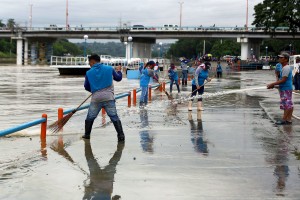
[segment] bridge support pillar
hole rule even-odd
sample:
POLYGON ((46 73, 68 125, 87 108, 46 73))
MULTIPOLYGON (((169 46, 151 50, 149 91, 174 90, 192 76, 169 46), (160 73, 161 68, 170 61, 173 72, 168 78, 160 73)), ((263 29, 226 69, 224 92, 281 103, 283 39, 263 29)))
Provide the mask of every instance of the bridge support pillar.
POLYGON ((17 41, 17 58, 16 63, 18 66, 22 65, 23 51, 23 40, 22 38, 18 38, 17 41))
POLYGON ((31 58, 30 56, 31 60, 31 65, 36 65, 37 63, 37 42, 32 42, 31 45, 31 58))
POLYGON ((28 64, 28 41, 26 38, 24 41, 24 65, 27 66, 28 64))
POLYGON ((261 40, 257 39, 241 38, 237 38, 237 42, 241 43, 241 60, 256 59, 258 59, 260 55, 260 48, 261 40))
POLYGON ((133 38, 132 55, 132 57, 139 58, 151 58, 151 50, 152 44, 155 44, 156 40, 155 38, 133 38))

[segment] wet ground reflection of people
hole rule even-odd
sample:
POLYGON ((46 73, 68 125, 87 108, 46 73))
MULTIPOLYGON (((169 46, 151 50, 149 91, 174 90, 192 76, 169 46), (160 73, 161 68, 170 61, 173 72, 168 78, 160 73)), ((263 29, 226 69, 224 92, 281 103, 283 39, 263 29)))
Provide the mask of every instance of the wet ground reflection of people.
POLYGON ((89 169, 90 173, 89 178, 85 183, 85 193, 83 199, 86 200, 94 199, 101 200, 112 200, 110 199, 116 200, 122 198, 118 195, 113 196, 115 197, 111 197, 113 190, 114 176, 116 172, 116 167, 121 158, 124 147, 124 143, 120 142, 117 145, 117 149, 112 157, 109 161, 108 165, 102 169, 101 168, 93 154, 90 142, 89 140, 84 140, 85 144, 85 155, 89 169))
POLYGON ((204 139, 203 128, 201 113, 201 111, 198 111, 197 114, 197 122, 195 123, 194 119, 193 121, 192 111, 189 111, 188 115, 188 119, 190 123, 191 135, 191 140, 194 146, 194 150, 199 153, 200 153, 205 156, 209 155, 208 154, 208 142, 204 139))
MULTIPOLYGON (((154 138, 152 134, 150 137, 149 130, 142 130, 139 132, 141 141, 140 139, 141 146, 144 152, 154 153, 153 152, 153 146, 154 138)), ((149 126, 148 113, 146 109, 140 109, 140 114, 141 126, 139 127, 143 128, 147 128, 149 126)))
POLYGON ((276 195, 279 196, 285 196, 284 193, 286 187, 286 183, 289 175, 289 169, 288 164, 290 152, 290 143, 292 135, 292 126, 288 125, 287 126, 283 126, 283 131, 282 135, 278 136, 279 138, 276 139, 276 147, 274 150, 274 159, 273 161, 275 165, 274 174, 276 178, 277 182, 276 183, 276 195))
POLYGON ((72 163, 74 163, 74 161, 67 151, 66 151, 65 147, 69 145, 66 143, 64 143, 63 136, 61 135, 57 137, 59 138, 58 139, 53 141, 50 146, 51 149, 56 152, 60 155, 64 157, 64 158, 72 163))

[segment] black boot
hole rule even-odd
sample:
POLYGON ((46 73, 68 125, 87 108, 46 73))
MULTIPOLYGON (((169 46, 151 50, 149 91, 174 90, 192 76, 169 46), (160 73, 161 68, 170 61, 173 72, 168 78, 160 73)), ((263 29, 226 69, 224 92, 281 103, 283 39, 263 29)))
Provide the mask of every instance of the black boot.
POLYGON ((187 80, 185 80, 185 84, 187 87, 187 80))
POLYGON ((123 130, 122 125, 120 120, 113 122, 115 129, 117 132, 118 141, 121 142, 125 140, 125 136, 123 130))
POLYGON ((90 139, 90 136, 93 124, 94 121, 91 121, 85 120, 85 135, 82 136, 82 138, 86 139, 90 139))
POLYGON ((184 78, 183 80, 182 78, 182 86, 184 86, 185 82, 184 78))

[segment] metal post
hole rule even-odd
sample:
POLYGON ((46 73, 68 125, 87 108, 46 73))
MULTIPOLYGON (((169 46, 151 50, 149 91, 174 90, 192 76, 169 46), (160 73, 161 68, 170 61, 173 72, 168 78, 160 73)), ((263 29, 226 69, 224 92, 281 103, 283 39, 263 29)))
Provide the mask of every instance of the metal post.
POLYGON ((152 88, 150 84, 148 90, 150 91, 148 92, 149 94, 148 93, 149 97, 148 96, 150 102, 152 99, 152 88))
POLYGON ((137 90, 135 89, 133 89, 133 105, 136 106, 137 100, 137 90))
POLYGON ((31 31, 32 29, 32 10, 33 4, 28 5, 30 6, 30 10, 29 23, 29 27, 31 31))
POLYGON ((42 114, 42 118, 45 118, 46 120, 45 122, 41 123, 41 132, 40 136, 41 140, 45 140, 46 138, 47 125, 47 114, 42 114))
POLYGON ((131 107, 131 92, 129 90, 128 95, 129 93, 128 98, 128 107, 131 107))
POLYGON ((68 10, 68 0, 66 0, 66 30, 70 29, 69 28, 69 24, 68 15, 69 15, 68 10))
POLYGON ((246 9, 246 30, 248 30, 248 23, 249 9, 249 4, 248 0, 247 0, 246 4, 247 2, 246 9))

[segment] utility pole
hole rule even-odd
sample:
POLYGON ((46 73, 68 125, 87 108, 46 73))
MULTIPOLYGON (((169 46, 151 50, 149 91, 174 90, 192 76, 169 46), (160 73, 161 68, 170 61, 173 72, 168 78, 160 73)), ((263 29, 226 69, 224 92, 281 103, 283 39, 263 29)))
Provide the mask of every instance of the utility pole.
POLYGON ((178 2, 180 5, 180 21, 179 30, 181 30, 182 22, 182 5, 185 3, 183 2, 178 2))
POLYGON ((66 30, 70 29, 69 28, 69 22, 68 15, 69 17, 68 8, 68 0, 66 0, 66 30))
POLYGON ((32 10, 33 4, 28 5, 30 6, 30 10, 29 21, 29 27, 31 31, 32 28, 32 10))
POLYGON ((246 9, 246 30, 248 30, 248 23, 249 9, 249 0, 245 0, 247 1, 246 4, 247 2, 246 9))

